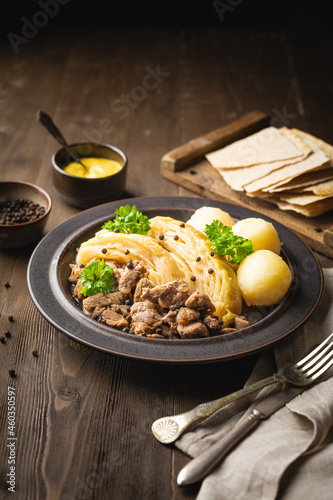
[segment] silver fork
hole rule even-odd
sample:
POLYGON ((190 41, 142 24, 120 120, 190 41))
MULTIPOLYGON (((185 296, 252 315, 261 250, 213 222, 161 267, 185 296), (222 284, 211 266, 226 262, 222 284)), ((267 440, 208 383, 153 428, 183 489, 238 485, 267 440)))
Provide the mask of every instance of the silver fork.
POLYGON ((218 399, 205 403, 200 404, 191 410, 181 414, 159 418, 152 425, 151 430, 156 439, 162 443, 166 444, 174 442, 190 424, 202 418, 209 416, 219 409, 240 398, 275 382, 284 383, 289 383, 296 386, 306 386, 310 384, 320 377, 333 363, 333 332, 328 338, 313 350, 304 358, 292 366, 287 368, 281 373, 275 373, 271 376, 261 380, 240 390, 218 399))

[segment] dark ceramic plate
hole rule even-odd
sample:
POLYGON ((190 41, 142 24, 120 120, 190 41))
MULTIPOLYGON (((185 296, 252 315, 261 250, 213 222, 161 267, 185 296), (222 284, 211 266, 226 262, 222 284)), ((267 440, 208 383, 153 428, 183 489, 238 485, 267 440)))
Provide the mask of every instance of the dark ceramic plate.
POLYGON ((27 275, 28 288, 35 305, 48 322, 61 332, 77 342, 102 351, 122 356, 159 362, 178 363, 204 363, 230 359, 250 354, 271 346, 297 329, 314 311, 321 297, 323 285, 323 277, 320 265, 310 248, 288 229, 280 224, 255 212, 240 207, 213 201, 191 198, 166 197, 162 198, 136 198, 109 203, 86 210, 71 218, 52 231, 39 243, 30 259, 27 275), (227 212, 236 220, 251 217, 261 217, 273 223, 283 244, 282 255, 289 265, 293 274, 293 281, 288 293, 277 306, 270 308, 254 308, 250 316, 258 320, 250 326, 240 331, 211 338, 200 339, 174 340, 145 338, 118 331, 89 318, 78 308, 72 297, 68 279, 70 272, 69 265, 74 262, 77 249, 82 242, 91 237, 100 229, 103 222, 113 217, 117 208, 128 203, 133 205, 150 217, 158 215, 170 216, 185 221, 200 207, 206 205, 218 207, 227 212))

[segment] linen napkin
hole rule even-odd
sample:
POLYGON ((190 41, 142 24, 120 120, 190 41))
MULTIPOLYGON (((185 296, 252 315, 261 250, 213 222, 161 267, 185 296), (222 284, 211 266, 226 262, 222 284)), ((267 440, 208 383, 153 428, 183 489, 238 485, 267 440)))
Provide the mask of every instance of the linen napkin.
MULTIPOLYGON (((260 422, 256 429, 238 444, 202 482, 198 495, 196 500, 301 500, 311 499, 332 500, 333 496, 333 375, 331 368, 323 380, 310 387, 268 418, 260 422)), ((295 363, 333 332, 333 269, 324 269, 324 291, 319 305, 310 318, 296 331, 275 347, 263 352, 246 384, 250 384, 295 363)), ((178 448, 192 457, 196 456, 225 435, 253 409, 255 400, 261 398, 271 391, 271 387, 265 387, 260 392, 249 395, 228 405, 197 425, 193 430, 186 433, 175 443, 178 448)))

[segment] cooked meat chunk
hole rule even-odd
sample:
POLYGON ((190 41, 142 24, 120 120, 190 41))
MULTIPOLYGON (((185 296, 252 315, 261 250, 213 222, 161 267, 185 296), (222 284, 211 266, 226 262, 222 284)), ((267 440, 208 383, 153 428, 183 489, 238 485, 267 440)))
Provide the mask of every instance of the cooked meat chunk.
POLYGON ((214 312, 215 308, 207 294, 204 293, 199 291, 194 291, 188 298, 185 303, 185 306, 190 308, 207 311, 214 312))
POLYGON ((106 309, 101 315, 100 319, 102 323, 104 323, 112 327, 122 329, 126 327, 128 327, 128 322, 124 316, 112 310, 108 309, 106 309))
POLYGON ((208 315, 204 318, 203 323, 211 330, 216 330, 220 328, 220 323, 218 319, 213 317, 209 315, 208 315))
POLYGON ((81 266, 75 265, 72 269, 71 273, 69 277, 69 281, 74 284, 77 283, 78 280, 83 269, 83 268, 79 267, 81 266))
POLYGON ((245 316, 237 316, 234 318, 234 322, 236 330, 238 330, 249 326, 250 325, 249 321, 246 320, 245 316))
POLYGON ((164 322, 171 326, 173 325, 177 325, 177 310, 168 310, 168 311, 163 317, 163 322, 164 322))
POLYGON ((180 337, 179 336, 177 330, 178 323, 177 322, 177 310, 168 310, 167 314, 164 315, 162 319, 164 324, 163 327, 166 327, 167 331, 167 334, 168 338, 180 337))
POLYGON ((162 318, 153 303, 146 301, 141 302, 137 302, 132 305, 130 313, 132 317, 131 331, 137 335, 144 335, 156 333, 156 329, 162 329, 162 318))
POLYGON ((222 329, 221 332, 221 333, 225 334, 230 333, 232 333, 236 331, 236 328, 226 327, 222 329))
POLYGON ((93 319, 98 320, 99 320, 101 315, 106 309, 106 307, 102 307, 99 306, 95 307, 91 316, 93 319))
POLYGON ((147 272, 145 267, 138 262, 134 262, 130 267, 126 266, 120 276, 118 285, 121 292, 125 294, 130 294, 132 289, 139 281, 139 280, 145 276, 147 272))
POLYGON ((199 320, 200 316, 200 312, 194 309, 191 309, 187 307, 181 307, 178 312, 177 315, 176 319, 178 324, 182 325, 186 325, 190 323, 191 321, 195 321, 199 320))
POLYGON ((137 285, 135 289, 133 300, 133 302, 136 302, 144 300, 142 297, 142 295, 145 291, 147 289, 151 288, 151 283, 148 278, 141 278, 137 285))
POLYGON ((195 338, 207 337, 209 336, 209 332, 206 326, 201 322, 193 322, 186 325, 179 324, 177 328, 177 330, 181 338, 188 338, 186 339, 195 338))
POLYGON ((81 293, 82 285, 79 280, 77 282, 74 288, 73 294, 75 299, 78 300, 84 300, 85 296, 82 294, 81 293))
POLYGON ((147 290, 142 294, 142 298, 147 300, 155 304, 159 304, 163 308, 168 308, 173 305, 181 304, 187 299, 189 288, 185 281, 173 281, 147 290))
POLYGON ((171 327, 167 325, 164 324, 162 327, 162 334, 163 338, 168 338, 170 339, 175 338, 179 338, 179 333, 178 335, 176 327, 171 327))
POLYGON ((124 295, 120 292, 110 292, 105 294, 101 293, 96 294, 88 297, 83 300, 83 310, 87 315, 91 316, 93 314, 95 307, 107 307, 112 304, 122 304, 124 300, 124 295))
POLYGON ((111 304, 108 308, 111 310, 121 314, 125 315, 129 313, 129 306, 128 306, 124 304, 119 304, 121 305, 115 304, 111 304))
POLYGON ((153 283, 149 280, 147 269, 139 262, 129 262, 126 266, 118 265, 116 261, 108 261, 114 269, 114 287, 109 293, 100 293, 87 297, 82 294, 82 285, 79 279, 84 268, 77 265, 73 266, 69 279, 72 284, 72 293, 74 298, 82 303, 84 313, 95 320, 114 328, 131 333, 136 335, 159 339, 191 339, 207 337, 232 332, 246 327, 250 325, 245 316, 235 317, 228 327, 220 329, 222 322, 214 315, 215 307, 206 293, 198 291, 190 294, 190 287, 184 280, 177 280, 153 287, 153 283))

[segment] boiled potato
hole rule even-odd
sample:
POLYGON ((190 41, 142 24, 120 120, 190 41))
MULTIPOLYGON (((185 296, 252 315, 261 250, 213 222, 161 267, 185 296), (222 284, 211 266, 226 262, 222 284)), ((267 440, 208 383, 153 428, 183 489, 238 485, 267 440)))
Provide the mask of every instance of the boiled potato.
POLYGON ((237 222, 233 227, 233 232, 236 234, 252 241, 254 251, 264 249, 269 250, 279 255, 280 253, 281 245, 278 234, 272 223, 259 218, 247 218, 237 222))
POLYGON ((243 297, 247 305, 268 306, 276 304, 287 292, 291 283, 292 277, 291 271, 286 263, 282 258, 272 251, 263 249, 254 252, 243 259, 239 266, 237 273, 238 283, 243 297))
POLYGON ((212 224, 213 220, 217 220, 221 221, 225 225, 230 226, 234 226, 235 223, 231 216, 226 212, 216 207, 205 206, 196 210, 187 223, 199 231, 204 232, 205 228, 207 224, 212 224))

